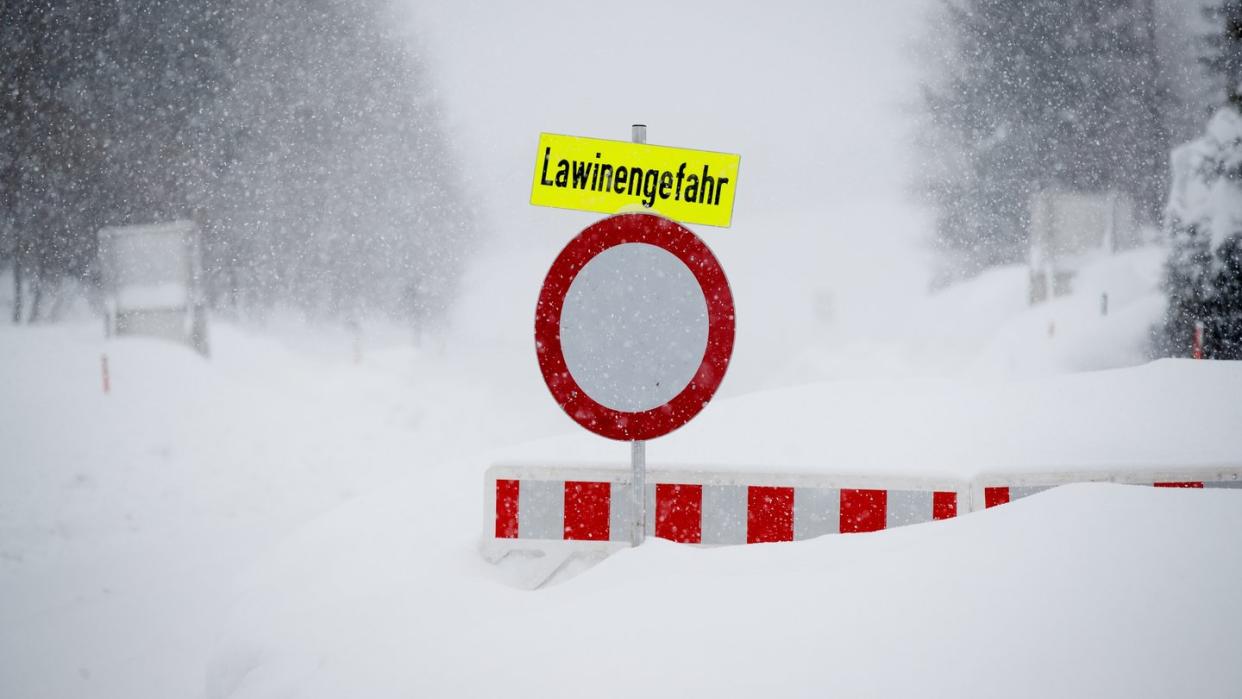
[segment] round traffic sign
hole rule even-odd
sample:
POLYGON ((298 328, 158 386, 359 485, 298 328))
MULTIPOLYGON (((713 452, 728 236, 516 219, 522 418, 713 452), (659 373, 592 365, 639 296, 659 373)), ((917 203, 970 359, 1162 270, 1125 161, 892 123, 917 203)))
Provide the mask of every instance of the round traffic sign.
POLYGON ((734 305, 724 270, 706 245, 687 228, 655 214, 618 214, 589 226, 567 244, 549 269, 536 308, 535 335, 538 363, 552 395, 571 418, 592 432, 617 440, 646 440, 670 433, 697 415, 715 393, 728 367, 734 340, 734 305))

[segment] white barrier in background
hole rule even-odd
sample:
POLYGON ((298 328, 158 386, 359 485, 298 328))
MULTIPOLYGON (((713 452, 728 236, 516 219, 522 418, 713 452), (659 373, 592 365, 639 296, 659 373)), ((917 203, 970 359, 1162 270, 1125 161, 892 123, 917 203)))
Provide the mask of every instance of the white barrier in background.
POLYGON ((1076 483, 1097 482, 1164 487, 1193 488, 1242 488, 1242 466, 1221 465, 1217 466, 1115 471, 1105 471, 1085 469, 1019 473, 983 474, 969 484, 973 512, 1016 500, 1061 485, 1076 483))

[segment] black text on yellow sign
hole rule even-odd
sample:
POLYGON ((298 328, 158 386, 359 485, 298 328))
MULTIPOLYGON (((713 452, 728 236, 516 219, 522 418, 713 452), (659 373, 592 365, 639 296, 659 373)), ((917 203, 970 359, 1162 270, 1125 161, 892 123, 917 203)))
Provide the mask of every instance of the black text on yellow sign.
POLYGON ((540 136, 531 196, 532 205, 610 213, 639 210, 649 210, 680 222, 726 227, 730 225, 740 160, 740 155, 544 133, 540 136))

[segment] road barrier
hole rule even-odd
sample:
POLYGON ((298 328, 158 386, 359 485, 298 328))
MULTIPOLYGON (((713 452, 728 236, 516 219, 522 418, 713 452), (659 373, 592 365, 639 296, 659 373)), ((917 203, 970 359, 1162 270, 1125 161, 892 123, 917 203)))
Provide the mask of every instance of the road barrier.
MULTIPOLYGON (((1068 483, 1107 482, 1164 487, 1242 489, 1242 466, 1122 472, 1089 470, 983 475, 970 482, 916 478, 874 478, 834 475, 711 472, 692 468, 649 471, 645 488, 647 528, 654 536, 682 543, 716 545, 795 541, 827 534, 867 532, 955 517, 960 513, 986 509, 1068 483)), ((582 468, 498 465, 486 471, 485 537, 500 545, 536 541, 565 541, 619 544, 627 541, 634 503, 630 494, 630 471, 619 467, 582 468)))
MULTIPOLYGON (((876 479, 798 474, 719 473, 693 470, 652 470, 647 474, 646 499, 647 532, 675 542, 714 545, 804 540, 829 533, 865 532, 954 517, 969 493, 961 484, 935 479, 897 479, 879 483, 876 479)), ((487 472, 487 535, 497 540, 554 540, 620 542, 629 541, 628 527, 634 505, 630 492, 629 472, 617 469, 496 466, 487 472)))

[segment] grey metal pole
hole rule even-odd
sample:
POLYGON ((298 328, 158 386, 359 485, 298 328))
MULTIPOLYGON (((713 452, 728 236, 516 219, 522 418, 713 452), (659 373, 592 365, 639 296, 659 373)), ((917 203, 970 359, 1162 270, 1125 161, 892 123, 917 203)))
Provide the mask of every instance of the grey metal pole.
MULTIPOLYGON (((646 537, 645 525, 646 519, 646 476, 645 441, 641 440, 631 441, 631 471, 632 493, 635 517, 631 534, 632 546, 639 546, 646 537)), ((646 143, 646 124, 632 124, 631 139, 633 143, 646 143)))
POLYGON ((646 504, 645 493, 646 488, 645 465, 645 440, 636 440, 631 442, 631 457, 634 510, 636 514, 632 530, 632 546, 639 546, 645 539, 646 504))

